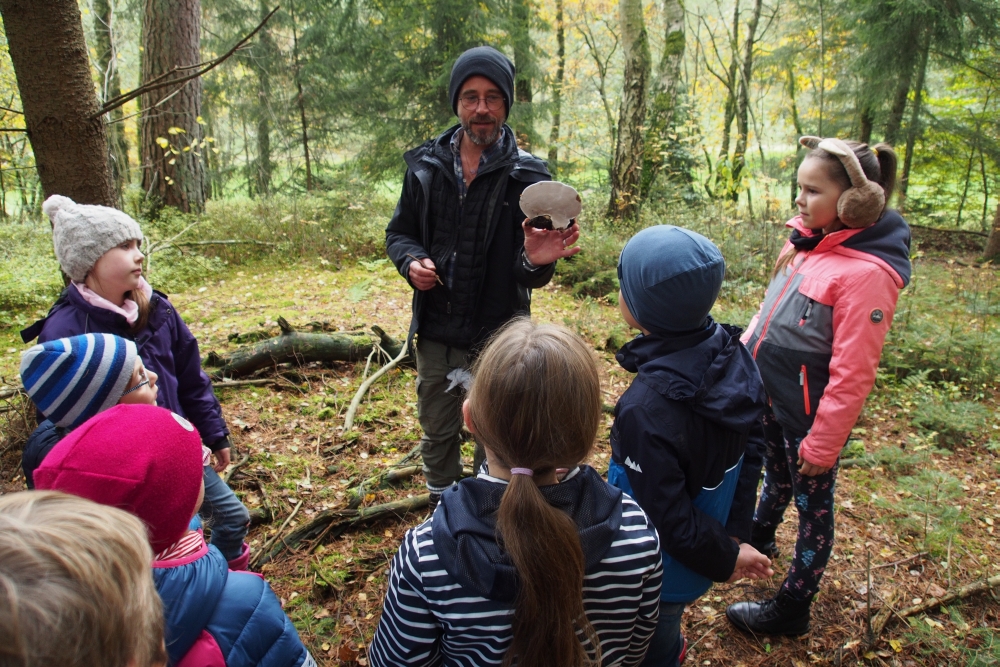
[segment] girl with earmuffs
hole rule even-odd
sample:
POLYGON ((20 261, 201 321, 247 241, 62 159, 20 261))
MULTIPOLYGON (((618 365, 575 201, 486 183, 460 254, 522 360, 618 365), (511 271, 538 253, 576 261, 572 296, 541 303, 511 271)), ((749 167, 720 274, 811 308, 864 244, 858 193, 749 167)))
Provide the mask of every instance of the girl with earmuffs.
POLYGON ((811 149, 798 170, 799 194, 795 201, 799 214, 786 224, 793 232, 781 252, 762 305, 742 339, 756 359, 771 407, 763 416, 766 442, 764 483, 755 513, 751 544, 767 556, 776 556, 775 532, 789 503, 794 502, 800 520, 791 568, 776 595, 768 600, 730 604, 726 615, 737 628, 759 634, 801 635, 809 631, 809 610, 832 550, 834 534, 833 498, 839 456, 875 382, 877 366, 900 292, 910 281, 910 228, 896 210, 886 208, 895 186, 897 158, 889 144, 870 146, 852 141, 803 137, 799 143, 811 149))

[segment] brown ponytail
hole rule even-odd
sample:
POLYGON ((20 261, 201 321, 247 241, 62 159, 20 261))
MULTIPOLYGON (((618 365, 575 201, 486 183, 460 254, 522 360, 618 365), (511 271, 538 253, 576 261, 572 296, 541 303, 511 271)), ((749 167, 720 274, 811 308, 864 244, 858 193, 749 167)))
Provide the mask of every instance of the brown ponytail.
MULTIPOLYGON (((507 466, 531 468, 540 477, 551 473, 556 467, 574 467, 591 451, 601 418, 600 378, 592 352, 580 338, 563 327, 534 324, 525 317, 513 320, 496 335, 475 364, 473 385, 468 396, 468 413, 479 442, 507 466)), ((502 498, 497 519, 498 538, 518 571, 520 587, 515 603, 512 644, 504 659, 505 667, 517 662, 518 667, 588 667, 601 664, 600 642, 583 609, 584 557, 576 525, 569 515, 549 504, 531 477, 515 474, 502 498)))
POLYGON ((150 301, 142 290, 137 288, 127 293, 126 298, 131 298, 136 304, 138 308, 138 315, 136 320, 129 329, 129 333, 134 335, 145 329, 148 324, 150 312, 150 301))

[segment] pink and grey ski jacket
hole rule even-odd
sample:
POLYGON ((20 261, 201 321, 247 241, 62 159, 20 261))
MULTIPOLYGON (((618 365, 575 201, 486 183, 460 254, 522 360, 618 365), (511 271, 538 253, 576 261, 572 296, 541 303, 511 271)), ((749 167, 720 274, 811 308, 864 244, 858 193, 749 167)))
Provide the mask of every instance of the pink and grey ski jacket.
MULTIPOLYGON (((911 268, 909 258, 910 233, 908 225, 896 211, 887 209, 875 224, 865 229, 846 229, 826 235, 812 250, 800 250, 791 265, 772 279, 759 312, 755 315, 742 339, 757 362, 775 416, 785 429, 805 436, 799 448, 802 458, 818 466, 832 466, 837 460, 873 386, 884 341, 891 323, 900 291, 909 283, 911 268)), ((797 216, 787 223, 800 238, 813 236, 797 216)), ((788 241, 781 253, 792 252, 794 246, 788 241)))

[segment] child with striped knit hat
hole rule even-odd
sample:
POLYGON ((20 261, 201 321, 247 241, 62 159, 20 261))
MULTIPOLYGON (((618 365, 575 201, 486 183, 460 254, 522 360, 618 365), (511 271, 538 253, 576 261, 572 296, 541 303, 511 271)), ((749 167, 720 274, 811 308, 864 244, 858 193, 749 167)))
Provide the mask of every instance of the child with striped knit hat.
POLYGON ((68 433, 91 417, 117 404, 155 404, 158 391, 156 372, 146 369, 134 342, 111 334, 86 334, 54 340, 35 346, 23 353, 20 370, 23 387, 44 419, 30 436, 22 454, 22 467, 28 488, 34 488, 33 472, 56 444, 68 433))

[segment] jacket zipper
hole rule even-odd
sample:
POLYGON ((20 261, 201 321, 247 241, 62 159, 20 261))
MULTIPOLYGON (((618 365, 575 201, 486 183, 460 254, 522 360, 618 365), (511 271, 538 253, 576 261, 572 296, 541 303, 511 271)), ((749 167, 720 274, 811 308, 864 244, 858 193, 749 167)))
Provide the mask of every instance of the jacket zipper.
POLYGON ((805 365, 802 365, 800 369, 799 380, 800 386, 803 386, 803 393, 805 413, 808 417, 811 413, 810 399, 808 387, 807 369, 805 365))
POLYGON ((793 279, 805 261, 805 258, 803 258, 788 277, 785 286, 783 287, 765 321, 756 345, 755 345, 751 355, 756 359, 757 354, 764 339, 771 319, 775 311, 780 304, 787 290, 791 284, 793 279))
POLYGON ((798 324, 801 327, 805 325, 807 321, 811 314, 812 309, 815 302, 811 299, 810 299, 803 315, 798 324))

